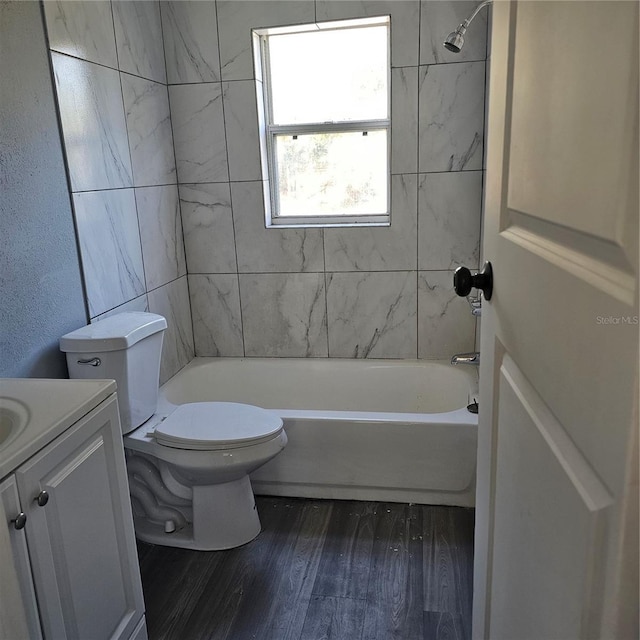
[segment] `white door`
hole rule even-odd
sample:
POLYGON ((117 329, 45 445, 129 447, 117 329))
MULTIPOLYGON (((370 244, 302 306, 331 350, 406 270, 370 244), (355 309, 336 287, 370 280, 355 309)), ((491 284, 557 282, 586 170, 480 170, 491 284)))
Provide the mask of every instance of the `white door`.
POLYGON ((638 2, 546 2, 494 2, 490 76, 484 257, 493 264, 494 286, 492 301, 483 303, 481 335, 481 377, 474 611, 474 639, 553 640, 638 637, 637 441, 638 423, 638 2))

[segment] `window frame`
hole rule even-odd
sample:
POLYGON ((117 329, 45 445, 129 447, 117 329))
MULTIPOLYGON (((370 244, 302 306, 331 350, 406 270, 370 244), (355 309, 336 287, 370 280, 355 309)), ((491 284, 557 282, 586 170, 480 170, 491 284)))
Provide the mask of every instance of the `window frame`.
POLYGON ((291 26, 259 29, 253 29, 254 65, 257 79, 256 88, 258 103, 258 120, 260 131, 261 161, 264 182, 265 222, 267 228, 314 227, 390 226, 391 179, 391 19, 389 15, 325 22, 317 22, 291 26), (271 94, 271 70, 268 40, 272 35, 293 34, 329 30, 367 28, 373 26, 387 26, 387 118, 343 121, 332 121, 297 124, 273 124, 273 104, 271 94), (286 216, 279 215, 279 178, 276 151, 276 137, 283 135, 304 135, 337 132, 343 133, 376 131, 386 130, 386 212, 382 214, 334 214, 286 216))

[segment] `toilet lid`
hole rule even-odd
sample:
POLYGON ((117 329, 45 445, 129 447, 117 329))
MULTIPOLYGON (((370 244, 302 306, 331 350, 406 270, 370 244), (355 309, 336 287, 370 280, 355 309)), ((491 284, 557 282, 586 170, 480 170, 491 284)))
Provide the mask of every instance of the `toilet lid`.
POLYGON ((154 434, 157 442, 163 445, 177 448, 199 450, 214 450, 240 447, 259 443, 277 436, 283 427, 283 420, 274 412, 250 405, 226 402, 202 402, 179 405, 175 411, 156 427, 154 434))

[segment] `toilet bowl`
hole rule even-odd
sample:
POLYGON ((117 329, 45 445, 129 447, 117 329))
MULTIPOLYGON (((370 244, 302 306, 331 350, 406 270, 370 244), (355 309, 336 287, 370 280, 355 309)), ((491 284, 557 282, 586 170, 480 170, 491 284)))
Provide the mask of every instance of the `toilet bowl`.
POLYGON ((112 378, 116 380, 136 535, 139 539, 156 544, 202 550, 218 550, 231 548, 247 543, 259 534, 260 526, 249 475, 284 449, 287 439, 281 418, 274 412, 246 404, 219 402, 190 403, 177 405, 158 399, 158 376, 163 333, 166 328, 166 319, 155 314, 138 312, 117 314, 61 337, 60 347, 66 354, 70 378, 112 378))

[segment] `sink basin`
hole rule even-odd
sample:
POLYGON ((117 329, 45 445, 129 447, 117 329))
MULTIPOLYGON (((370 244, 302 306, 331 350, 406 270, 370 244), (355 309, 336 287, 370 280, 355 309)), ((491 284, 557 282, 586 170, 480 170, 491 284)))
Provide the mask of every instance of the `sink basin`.
POLYGON ((0 397, 0 449, 7 445, 24 430, 29 421, 29 411, 25 405, 21 402, 12 398, 0 397))
POLYGON ((0 480, 6 476, 64 432, 92 409, 116 391, 115 382, 111 380, 84 380, 17 378, 0 378, 0 480))

